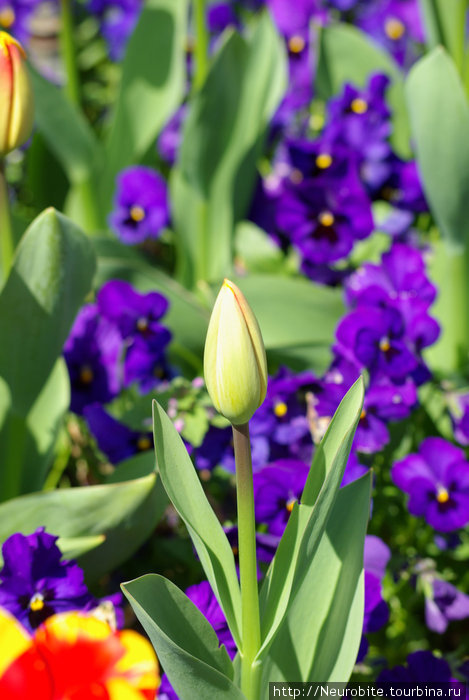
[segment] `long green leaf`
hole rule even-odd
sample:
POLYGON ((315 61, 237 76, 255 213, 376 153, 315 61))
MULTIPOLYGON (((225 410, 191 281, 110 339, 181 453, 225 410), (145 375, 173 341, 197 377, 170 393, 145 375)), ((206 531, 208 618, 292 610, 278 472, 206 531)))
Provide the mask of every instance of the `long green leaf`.
POLYGON ((206 497, 183 442, 167 415, 155 400, 153 406, 153 420, 155 449, 158 468, 165 490, 175 508, 185 523, 211 586, 224 612, 235 642, 240 646, 240 594, 233 553, 223 529, 206 497))
POLYGON ((344 83, 349 82, 361 87, 365 86, 373 72, 382 72, 389 76, 391 83, 388 92, 388 100, 393 112, 393 127, 392 142, 397 151, 404 157, 410 155, 409 142, 409 128, 404 95, 403 77, 397 65, 390 56, 361 31, 353 26, 344 24, 332 24, 320 30, 318 64, 316 75, 316 89, 319 96, 328 99, 342 90, 344 83))
POLYGON ((262 644, 258 658, 264 657, 278 630, 290 603, 294 585, 299 585, 306 574, 309 563, 313 558, 329 518, 337 496, 362 408, 364 395, 363 382, 361 377, 351 388, 339 406, 321 443, 317 448, 306 484, 302 495, 301 506, 295 505, 262 588, 260 597, 262 628, 262 644))
POLYGON ((100 164, 103 155, 101 145, 83 116, 78 110, 66 97, 62 91, 31 68, 30 70, 35 100, 35 118, 38 129, 46 141, 48 146, 62 166, 68 177, 70 183, 77 184, 87 180, 100 164))
POLYGON ((347 682, 352 672, 361 639, 364 609, 364 586, 363 559, 364 541, 369 513, 369 504, 371 485, 371 473, 340 490, 323 534, 312 555, 308 554, 308 541, 303 542, 300 553, 305 572, 295 576, 291 598, 286 615, 264 662, 262 685, 265 690, 262 697, 268 699, 268 681, 291 681, 292 673, 297 681, 334 682, 347 682))
POLYGON ((11 393, 13 410, 23 415, 28 412, 48 378, 67 337, 75 316, 91 286, 95 268, 95 257, 89 241, 75 225, 55 210, 48 209, 38 216, 28 229, 19 245, 10 275, 0 296, 0 325, 2 329, 2 342, 0 346, 0 374, 8 385, 11 393))
POLYGON ((32 494, 13 499, 0 505, 0 543, 16 531, 28 534, 40 527, 46 527, 47 531, 63 538, 89 538, 95 536, 104 536, 103 544, 82 555, 80 562, 90 578, 96 578, 112 569, 126 559, 145 541, 156 525, 156 520, 161 513, 159 502, 167 503, 154 472, 145 477, 119 484, 62 489, 44 493, 32 494))
POLYGON ((104 208, 108 210, 115 185, 115 177, 120 170, 140 160, 155 140, 162 127, 179 105, 184 94, 185 72, 185 53, 184 46, 188 7, 187 0, 149 0, 144 4, 139 21, 129 41, 123 65, 123 72, 120 90, 106 151, 106 161, 101 180, 101 191, 104 208))
POLYGON ((469 132, 469 106, 453 61, 442 48, 437 48, 415 65, 409 75, 406 85, 406 94, 418 164, 425 192, 432 212, 448 244, 453 248, 461 251, 469 244, 469 213, 467 204, 469 197, 469 142, 467 136, 469 132))
POLYGON ((217 636, 208 621, 188 597, 169 581, 158 575, 147 575, 121 585, 137 616, 150 638, 174 688, 181 700, 224 698, 228 700, 240 700, 245 697, 238 688, 232 683, 233 667, 224 647, 219 648, 217 636))
POLYGON ((210 71, 203 86, 193 99, 184 128, 180 157, 170 183, 174 222, 180 245, 180 275, 186 286, 192 286, 196 280, 217 280, 231 269, 234 225, 244 215, 253 191, 256 174, 256 162, 260 154, 268 122, 284 91, 286 70, 284 52, 281 41, 268 15, 263 15, 248 42, 235 33, 228 36, 215 57, 210 71))

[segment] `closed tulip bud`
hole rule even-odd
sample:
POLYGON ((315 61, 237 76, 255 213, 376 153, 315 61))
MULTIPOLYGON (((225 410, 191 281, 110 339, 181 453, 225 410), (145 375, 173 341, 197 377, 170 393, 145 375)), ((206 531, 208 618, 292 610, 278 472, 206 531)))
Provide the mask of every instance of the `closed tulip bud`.
POLYGON ((226 278, 214 305, 207 334, 204 357, 204 371, 207 388, 213 403, 218 411, 234 425, 246 424, 265 398, 267 385, 267 369, 264 345, 258 323, 244 296, 237 286, 226 278))
POLYGON ((0 31, 0 157, 21 145, 29 138, 33 124, 33 99, 32 88, 26 66, 26 55, 20 44, 7 33, 0 31))

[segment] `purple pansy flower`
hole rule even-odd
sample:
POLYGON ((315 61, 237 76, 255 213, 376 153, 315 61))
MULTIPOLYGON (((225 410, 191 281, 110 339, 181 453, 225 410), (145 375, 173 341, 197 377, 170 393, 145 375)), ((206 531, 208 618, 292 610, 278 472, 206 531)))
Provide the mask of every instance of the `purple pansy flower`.
POLYGON ((347 305, 354 307, 362 305, 379 304, 397 300, 403 304, 411 304, 417 300, 425 303, 425 307, 431 306, 436 296, 436 288, 430 281, 425 272, 425 263, 421 252, 413 247, 403 243, 395 243, 388 252, 384 253, 380 264, 366 263, 347 279, 345 285, 347 305))
POLYGON ((113 399, 119 391, 121 386, 119 374, 119 360, 123 347, 122 337, 117 328, 99 315, 97 305, 87 305, 81 309, 74 323, 64 347, 64 355, 69 373, 71 385, 71 410, 77 413, 82 413, 85 407, 95 402, 105 403, 113 399))
POLYGON ((93 14, 99 19, 101 32, 108 45, 109 53, 110 58, 114 61, 119 61, 123 56, 127 42, 137 23, 143 4, 141 0, 89 0, 88 7, 89 12, 93 14))
POLYGON ((441 438, 429 437, 421 443, 418 454, 412 454, 395 463, 391 472, 392 479, 399 488, 410 495, 408 506, 409 512, 416 516, 424 517, 430 526, 441 532, 447 532, 464 527, 469 521, 469 465, 462 450, 441 438))
POLYGON ((254 496, 256 520, 260 523, 268 524, 268 532, 278 536, 282 535, 294 505, 299 500, 305 484, 309 471, 308 465, 301 461, 284 459, 267 465, 254 475, 254 496))
POLYGON ((121 172, 117 180, 117 189, 114 204, 114 209, 109 218, 109 224, 123 243, 133 245, 144 241, 149 238, 159 238, 163 229, 169 224, 169 208, 167 186, 163 178, 155 171, 150 168, 142 166, 133 166, 121 172))
POLYGON ((31 36, 32 22, 35 14, 40 4, 40 0, 0 0, 0 30, 7 31, 22 43, 27 45, 31 36))
POLYGON ((431 582, 431 595, 425 597, 425 620, 429 629, 440 634, 445 632, 450 621, 464 619, 469 617, 469 596, 465 594, 448 582, 442 579, 432 577, 431 582))
POLYGON ((134 431, 114 418, 107 412, 103 408, 99 403, 86 407, 84 411, 84 416, 92 433, 97 441, 99 449, 106 455, 112 464, 116 464, 132 456, 137 453, 147 451, 153 449, 153 435, 150 430, 144 431, 134 431))
POLYGON ((367 5, 359 15, 357 23, 362 30, 368 33, 390 53, 401 66, 408 68, 416 58, 415 43, 423 43, 424 39, 423 27, 418 0, 376 0, 367 5))
POLYGON ((338 344, 335 350, 351 361, 376 373, 380 373, 394 381, 402 380, 418 366, 418 362, 407 336, 404 321, 401 314, 394 308, 360 307, 343 318, 338 327, 336 333, 338 344))
POLYGON ((381 671, 377 679, 377 683, 436 683, 440 682, 447 683, 452 682, 450 666, 444 659, 437 657, 429 651, 418 651, 409 655, 407 659, 407 666, 400 665, 388 670, 381 671))
POLYGON ((304 260, 314 263, 328 263, 346 257, 352 249, 356 240, 366 238, 373 230, 373 221, 370 204, 368 198, 356 179, 352 177, 335 183, 329 182, 325 176, 324 181, 314 180, 305 180, 296 186, 289 188, 278 201, 276 217, 277 226, 291 241, 298 250, 304 260))
MULTIPOLYGON (((51 615, 65 611, 95 607, 99 602, 89 593, 84 582, 83 572, 75 562, 61 559, 62 555, 56 544, 58 538, 45 532, 45 528, 39 528, 32 534, 27 536, 17 533, 9 537, 2 546, 4 565, 0 573, 0 605, 13 614, 28 630, 32 631, 51 615)), ((120 593, 117 597, 113 596, 115 602, 120 601, 120 593)))
POLYGON ((180 145, 182 140, 182 128, 186 117, 187 111, 186 105, 182 105, 172 116, 160 133, 157 143, 157 148, 161 157, 171 165, 174 165, 177 159, 180 145))
POLYGON ((389 548, 379 537, 372 535, 367 535, 365 539, 364 559, 365 579, 365 610, 363 630, 366 633, 377 631, 386 624, 389 616, 389 611, 386 603, 382 598, 382 580, 391 555, 389 548))
POLYGON ((126 348, 124 364, 124 382, 126 386, 135 381, 139 382, 142 388, 147 387, 151 388, 167 373, 165 353, 171 338, 169 330, 159 322, 168 309, 168 303, 165 297, 158 292, 138 293, 129 283, 119 280, 111 280, 102 287, 97 296, 97 305, 102 317, 116 326, 125 342, 126 348))

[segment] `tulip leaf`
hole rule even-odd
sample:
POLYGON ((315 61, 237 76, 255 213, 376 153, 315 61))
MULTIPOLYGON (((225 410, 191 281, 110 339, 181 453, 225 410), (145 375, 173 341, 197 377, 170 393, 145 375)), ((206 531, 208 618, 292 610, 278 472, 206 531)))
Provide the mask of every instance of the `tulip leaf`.
POLYGON ((43 493, 20 496, 0 505, 0 543, 16 532, 30 534, 39 527, 45 527, 47 531, 65 539, 103 537, 103 543, 81 555, 79 560, 89 579, 95 579, 114 568, 129 557, 147 538, 154 528, 161 513, 160 503, 166 504, 165 496, 155 472, 143 478, 116 484, 61 489, 43 493))
POLYGON ((154 400, 153 411, 154 439, 157 465, 165 490, 173 505, 185 523, 211 586, 223 610, 236 644, 240 647, 240 593, 233 553, 222 527, 208 501, 181 437, 160 405, 154 400))
POLYGON ((469 130, 469 106, 459 77, 453 62, 443 48, 436 48, 413 67, 407 79, 406 94, 418 164, 426 196, 435 219, 448 245, 457 251, 463 251, 469 240, 469 214, 467 204, 469 196, 469 143, 467 137, 469 130))
POLYGON ((370 37, 357 28, 347 24, 335 23, 319 30, 319 42, 318 63, 315 85, 318 95, 324 99, 328 99, 341 92, 345 83, 350 83, 358 87, 363 87, 367 84, 372 73, 380 72, 386 74, 391 80, 387 95, 387 100, 392 110, 393 130, 391 139, 394 147, 403 158, 410 155, 409 141, 410 135, 404 93, 403 77, 397 65, 388 53, 375 44, 370 37))
POLYGON ((463 68, 465 36, 465 20, 468 2, 459 0, 420 0, 420 6, 424 21, 427 46, 432 49, 442 45, 453 58, 459 71, 463 68))
POLYGON ((286 81, 286 64, 283 45, 268 15, 263 14, 247 41, 235 32, 228 33, 213 61, 205 82, 189 103, 189 111, 185 122, 179 160, 170 182, 173 216, 182 260, 179 274, 186 287, 192 287, 197 280, 216 280, 226 275, 231 268, 233 249, 233 232, 235 225, 245 214, 252 195, 257 174, 256 164, 261 151, 268 123, 283 94, 286 81))
POLYGON ((77 107, 71 103, 60 89, 37 73, 34 69, 30 68, 30 73, 34 92, 35 104, 35 120, 39 131, 45 139, 49 148, 59 161, 68 177, 70 183, 77 184, 89 179, 93 172, 98 166, 102 157, 102 149, 91 128, 77 107))
POLYGON ((139 21, 129 40, 123 64, 123 71, 120 89, 107 146, 105 167, 101 178, 103 203, 108 211, 115 184, 115 177, 120 170, 139 161, 154 142, 160 130, 179 105, 183 97, 185 85, 185 42, 188 7, 187 0, 148 0, 143 6, 139 21))
POLYGON ((122 585, 122 589, 132 606, 136 615, 149 637, 176 693, 181 700, 224 698, 228 700, 242 700, 244 696, 231 680, 233 676, 233 666, 223 645, 220 649, 216 634, 208 621, 187 596, 168 580, 158 575, 154 574, 144 576, 122 585))
POLYGON ((56 365, 75 316, 91 286, 95 268, 94 253, 88 240, 75 225, 58 212, 48 209, 35 219, 19 244, 10 274, 0 295, 0 326, 2 330, 2 342, 0 346, 0 376, 3 388, 0 392, 0 413, 4 418, 0 431, 0 455, 3 465, 0 482, 0 500, 13 497, 22 492, 41 488, 60 424, 69 403, 69 381, 64 365, 56 365))
MULTIPOLYGON (((364 542, 369 512, 371 477, 370 473, 340 490, 319 543, 313 546, 311 540, 306 537, 302 543, 299 555, 300 566, 295 574, 291 595, 286 614, 264 661, 262 684, 263 692, 262 698, 267 700, 269 681, 290 681, 293 668, 297 681, 334 682, 346 682, 351 674, 356 660, 362 633, 364 606, 364 583, 363 560, 364 542)), ((306 506, 299 505, 300 510, 306 506)))
POLYGON ((337 497, 363 404, 364 392, 363 381, 360 377, 348 392, 340 404, 321 443, 316 450, 301 500, 301 506, 295 504, 275 556, 267 573, 260 595, 262 626, 262 646, 258 657, 264 657, 281 624, 292 598, 294 587, 300 585, 302 579, 306 574, 309 563, 314 557, 329 519, 337 497))

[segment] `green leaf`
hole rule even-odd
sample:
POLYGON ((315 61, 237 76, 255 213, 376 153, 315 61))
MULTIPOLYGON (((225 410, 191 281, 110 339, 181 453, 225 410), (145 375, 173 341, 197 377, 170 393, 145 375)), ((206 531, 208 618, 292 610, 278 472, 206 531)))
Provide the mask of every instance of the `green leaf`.
POLYGON ((120 170, 139 161, 154 142, 162 127, 179 105, 183 97, 185 85, 185 51, 184 47, 188 9, 186 0, 148 0, 144 5, 137 25, 129 40, 123 64, 123 74, 109 140, 106 150, 106 161, 102 178, 102 200, 107 212, 115 186, 115 177, 120 170))
POLYGON ((88 240, 76 226, 62 215, 52 209, 48 209, 38 216, 28 229, 19 245, 10 275, 0 295, 0 325, 2 329, 2 342, 0 346, 0 375, 8 385, 12 399, 12 410, 20 415, 26 415, 33 404, 49 376, 67 337, 76 314, 91 286, 95 268, 94 253, 88 240))
POLYGON ((64 558, 67 559, 75 559, 87 552, 101 545, 105 540, 105 535, 96 535, 92 536, 64 538, 58 538, 57 545, 60 549, 64 558))
POLYGON ((157 464, 163 485, 170 500, 185 523, 198 554, 205 572, 214 592, 221 605, 236 644, 240 647, 240 594, 233 553, 222 527, 208 501, 182 439, 159 404, 154 400, 153 409, 154 439, 157 464))
POLYGON ((321 349, 324 353, 321 364, 330 359, 330 348, 334 338, 336 326, 344 311, 342 296, 340 290, 331 289, 300 278, 290 278, 271 275, 252 275, 244 278, 234 278, 251 305, 258 320, 263 335, 265 347, 269 352, 296 351, 296 357, 301 356, 304 366, 318 370, 316 350, 321 349))
POLYGON ((80 556, 80 562, 90 579, 94 579, 108 572, 127 559, 143 543, 153 530, 159 513, 159 500, 164 497, 157 475, 153 473, 145 477, 118 484, 61 489, 49 492, 18 497, 0 505, 0 543, 16 532, 30 533, 43 526, 51 533, 63 538, 104 537, 103 544, 80 556))
POLYGON ((395 148, 403 158, 410 155, 409 140, 409 128, 404 95, 403 77, 397 65, 389 55, 360 30, 348 24, 334 23, 319 30, 318 65, 316 75, 316 93, 325 100, 341 92, 345 83, 348 82, 360 87, 364 87, 373 73, 380 72, 385 73, 391 80, 387 95, 387 100, 392 110, 393 131, 391 140, 395 148))
POLYGON ((469 196, 469 142, 467 136, 469 132, 469 106, 453 61, 442 48, 437 48, 417 63, 411 70, 406 83, 406 94, 418 164, 426 196, 435 219, 448 244, 457 250, 463 250, 469 235, 469 214, 467 204, 469 196))
POLYGON ((264 662, 262 685, 265 690, 262 697, 268 700, 268 681, 290 681, 293 676, 297 681, 334 682, 346 682, 351 675, 359 647, 362 631, 364 608, 364 583, 363 560, 364 541, 369 513, 369 504, 371 485, 371 472, 340 490, 320 542, 313 548, 310 541, 305 538, 300 551, 301 570, 295 575, 291 598, 286 615, 264 662))
POLYGON ((193 98, 184 127, 179 163, 173 171, 170 185, 174 220, 182 258, 180 275, 186 286, 191 287, 196 280, 214 280, 224 276, 231 269, 234 225, 244 215, 252 194, 257 173, 256 165, 263 143, 268 122, 283 93, 286 79, 286 64, 282 42, 266 13, 259 21, 248 41, 233 33, 229 34, 214 59, 209 73, 201 89, 193 98))
POLYGON ((235 700, 241 700, 244 696, 231 680, 233 676, 233 667, 224 646, 219 649, 217 635, 207 620, 190 599, 171 582, 158 575, 147 575, 122 585, 122 589, 153 644, 160 660, 180 700, 224 698, 235 700))
POLYGON ((267 573, 260 595, 260 600, 262 627, 262 645, 259 655, 260 659, 265 655, 281 624, 292 598, 294 585, 299 585, 306 574, 309 563, 314 557, 335 502, 346 465, 363 404, 364 392, 363 381, 361 376, 350 389, 340 404, 321 443, 316 449, 313 461, 301 499, 301 506, 295 504, 273 561, 267 573))
POLYGON ((465 30, 465 20, 467 8, 467 0, 420 0, 420 7, 424 18, 426 39, 427 46, 433 49, 439 46, 443 46, 453 58, 460 72, 463 66, 464 58, 465 30))
POLYGON ((91 128, 79 110, 66 97, 62 91, 31 68, 30 73, 34 92, 35 104, 35 118, 38 129, 68 176, 70 183, 77 184, 89 178, 94 170, 99 164, 102 157, 102 148, 91 128))

